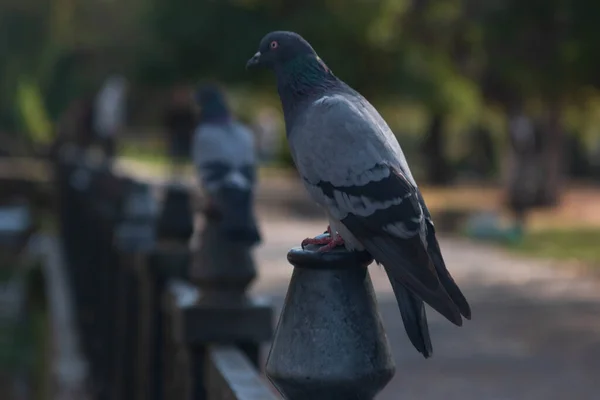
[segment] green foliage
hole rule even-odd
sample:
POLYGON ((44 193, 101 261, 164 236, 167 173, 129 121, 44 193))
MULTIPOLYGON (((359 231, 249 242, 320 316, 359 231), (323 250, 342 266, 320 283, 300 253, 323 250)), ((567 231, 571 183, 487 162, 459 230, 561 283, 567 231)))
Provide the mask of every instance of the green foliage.
POLYGON ((600 267, 600 248, 598 244, 600 241, 600 230, 589 228, 578 228, 580 229, 546 230, 528 233, 524 238, 522 242, 510 246, 511 249, 522 253, 547 258, 553 258, 582 261, 591 263, 600 267))
POLYGON ((148 81, 165 83, 211 77, 233 83, 252 82, 262 89, 269 78, 247 74, 243 66, 263 35, 273 29, 296 30, 307 38, 336 73, 370 98, 401 94, 404 98, 421 103, 433 112, 458 113, 474 121, 482 105, 481 83, 491 82, 491 90, 485 93, 488 99, 504 103, 507 97, 562 95, 595 80, 598 61, 592 50, 599 44, 592 26, 596 22, 589 14, 600 15, 600 9, 593 1, 567 2, 560 0, 481 2, 470 0, 436 0, 421 2, 398 0, 307 1, 297 2, 278 0, 199 1, 191 3, 183 0, 151 0, 145 18, 150 38, 138 65, 142 78, 148 81))
POLYGON ((43 103, 42 94, 39 87, 33 84, 30 80, 25 77, 21 77, 18 82, 17 91, 17 102, 24 131, 28 134, 30 141, 36 143, 47 143, 51 140, 52 126, 43 103))
MULTIPOLYGON (((596 50, 600 40, 592 33, 600 13, 600 6, 594 1, 532 0, 528 1, 509 0, 500 5, 482 11, 481 15, 484 39, 482 43, 486 50, 486 74, 504 87, 498 91, 513 92, 513 96, 559 99, 569 98, 586 85, 597 83, 597 72, 600 60, 596 50)), ((502 93, 497 96, 504 98, 512 94, 502 93)))
MULTIPOLYGON (((518 0, 496 1, 462 0, 302 0, 197 0, 130 0, 125 8, 118 2, 89 2, 81 0, 10 0, 0 4, 0 22, 5 40, 0 41, 0 128, 8 131, 40 125, 29 121, 22 125, 22 94, 18 88, 19 76, 28 76, 44 101, 46 117, 53 122, 73 97, 86 92, 110 69, 133 72, 139 83, 152 87, 215 78, 234 86, 245 86, 255 94, 273 92, 273 78, 267 74, 249 74, 244 68, 245 61, 254 52, 261 37, 271 29, 297 30, 310 41, 336 74, 374 101, 380 103, 400 100, 420 105, 429 112, 449 115, 466 126, 479 123, 487 105, 493 103, 505 108, 516 99, 544 104, 554 100, 589 103, 589 87, 600 87, 599 59, 600 35, 596 34, 600 3, 594 0, 518 0)), ((37 100, 28 100, 27 115, 37 100)))

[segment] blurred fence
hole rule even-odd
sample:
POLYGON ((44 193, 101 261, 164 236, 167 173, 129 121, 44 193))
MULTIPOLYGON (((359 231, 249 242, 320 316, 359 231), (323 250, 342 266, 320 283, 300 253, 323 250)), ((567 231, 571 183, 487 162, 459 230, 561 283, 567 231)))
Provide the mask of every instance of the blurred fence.
POLYGON ((9 204, 0 204, 0 389, 1 397, 9 400, 29 395, 32 378, 30 372, 33 361, 33 354, 31 342, 31 313, 30 290, 28 283, 28 277, 32 262, 25 256, 28 240, 32 232, 33 221, 30 208, 26 202, 9 204))
POLYGON ((89 393, 93 399, 264 399, 275 398, 270 388, 264 384, 258 371, 260 343, 270 340, 272 333, 272 310, 268 304, 253 303, 245 295, 245 288, 255 276, 254 265, 242 270, 241 280, 236 277, 234 268, 229 268, 224 277, 216 264, 212 271, 199 280, 209 295, 199 296, 199 290, 189 280, 190 267, 193 257, 188 242, 192 232, 192 214, 188 192, 177 188, 168 189, 163 202, 159 202, 153 188, 141 182, 114 175, 109 166, 101 163, 93 164, 74 153, 63 152, 56 166, 57 193, 59 197, 60 233, 67 273, 73 292, 77 323, 81 336, 82 346, 90 367, 89 393))
POLYGON ((296 400, 372 399, 392 378, 395 367, 375 303, 375 298, 366 267, 371 260, 364 255, 357 256, 346 252, 324 254, 297 249, 287 255, 295 270, 277 329, 273 333, 273 309, 269 303, 249 295, 246 290, 258 274, 250 250, 243 245, 227 241, 219 234, 218 223, 206 218, 202 231, 191 242, 193 213, 186 188, 167 187, 160 202, 155 188, 141 182, 115 175, 108 164, 91 163, 74 152, 63 151, 55 166, 60 220, 60 233, 67 273, 72 288, 76 319, 84 353, 89 363, 88 391, 92 399, 105 400, 133 399, 146 400, 265 400, 281 398, 296 400), (275 387, 265 384, 260 371, 261 345, 271 340, 272 345, 265 372, 275 387))

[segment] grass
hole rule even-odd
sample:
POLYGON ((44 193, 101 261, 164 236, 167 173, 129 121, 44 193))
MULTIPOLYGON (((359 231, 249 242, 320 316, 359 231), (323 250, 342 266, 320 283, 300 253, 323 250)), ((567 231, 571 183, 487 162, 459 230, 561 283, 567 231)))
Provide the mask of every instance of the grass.
MULTIPOLYGON (((162 145, 160 141, 154 141, 150 140, 146 141, 126 139, 119 143, 118 155, 124 162, 129 163, 132 168, 139 167, 154 175, 161 175, 168 174, 171 165, 171 161, 166 151, 160 147, 162 145)), ((258 172, 260 179, 285 177, 293 174, 293 169, 283 167, 276 163, 266 165, 260 165, 258 172)), ((191 161, 187 161, 182 164, 184 174, 192 176, 195 172, 191 161)))
MULTIPOLYGON (((600 268, 600 190, 596 187, 571 185, 564 193, 559 206, 554 208, 536 210, 529 215, 526 233, 522 240, 516 243, 505 241, 497 244, 516 254, 541 258, 574 261, 600 268)), ((474 211, 475 210, 499 211, 500 218, 510 223, 510 216, 502 206, 502 189, 494 186, 468 186, 462 185, 447 188, 423 187, 422 192, 432 212, 451 209, 474 211)))
POLYGON ((507 245, 508 249, 522 254, 539 257, 566 260, 574 260, 600 267, 600 228, 578 228, 574 229, 548 229, 530 232, 524 237, 522 243, 507 245))
POLYGON ((155 165, 166 166, 169 164, 169 159, 165 150, 161 151, 154 143, 145 143, 141 141, 134 142, 130 141, 124 141, 119 144, 119 155, 123 157, 146 163, 155 165))

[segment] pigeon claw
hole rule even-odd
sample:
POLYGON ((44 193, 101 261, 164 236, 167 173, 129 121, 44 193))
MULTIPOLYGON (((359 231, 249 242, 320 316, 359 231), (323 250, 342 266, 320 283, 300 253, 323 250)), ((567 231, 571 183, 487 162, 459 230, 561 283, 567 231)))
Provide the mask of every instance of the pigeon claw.
POLYGON ((330 237, 318 237, 316 238, 308 238, 304 239, 301 243, 302 248, 303 248, 309 245, 326 245, 330 243, 332 241, 330 237))
POLYGON ((329 225, 324 233, 324 234, 328 234, 326 236, 320 235, 314 238, 308 238, 304 239, 301 243, 301 247, 304 249, 306 246, 311 245, 326 245, 330 243, 332 241, 331 236, 331 229, 329 225))
POLYGON ((345 244, 343 239, 340 235, 336 233, 332 233, 330 225, 328 227, 325 233, 314 238, 307 238, 302 241, 301 245, 303 249, 309 245, 318 245, 322 246, 316 252, 327 252, 332 250, 339 246, 343 246, 345 244))
POLYGON ((345 243, 342 237, 336 234, 334 238, 332 240, 330 236, 328 239, 328 243, 327 243, 322 247, 316 251, 321 253, 331 251, 340 246, 343 246, 345 243))

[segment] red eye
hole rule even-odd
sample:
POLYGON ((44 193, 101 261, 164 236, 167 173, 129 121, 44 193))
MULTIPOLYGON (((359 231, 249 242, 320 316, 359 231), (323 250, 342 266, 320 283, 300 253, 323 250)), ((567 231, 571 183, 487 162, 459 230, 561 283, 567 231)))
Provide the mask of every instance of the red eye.
POLYGON ((276 41, 272 41, 270 44, 270 48, 272 49, 276 49, 278 46, 278 42, 276 41))

